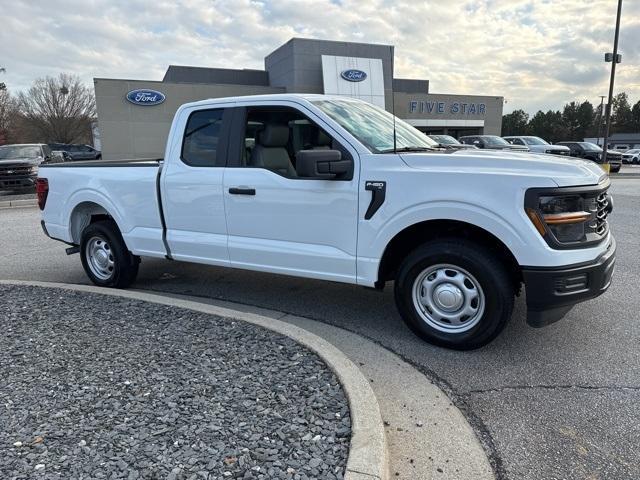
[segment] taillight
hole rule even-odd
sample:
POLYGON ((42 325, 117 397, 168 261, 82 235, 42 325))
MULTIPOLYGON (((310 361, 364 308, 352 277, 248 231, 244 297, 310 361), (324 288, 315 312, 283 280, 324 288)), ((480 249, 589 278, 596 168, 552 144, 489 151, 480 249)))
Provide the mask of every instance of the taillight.
POLYGON ((47 198, 49 188, 48 184, 48 180, 45 178, 37 178, 36 183, 36 188, 37 200, 40 210, 44 210, 47 198))

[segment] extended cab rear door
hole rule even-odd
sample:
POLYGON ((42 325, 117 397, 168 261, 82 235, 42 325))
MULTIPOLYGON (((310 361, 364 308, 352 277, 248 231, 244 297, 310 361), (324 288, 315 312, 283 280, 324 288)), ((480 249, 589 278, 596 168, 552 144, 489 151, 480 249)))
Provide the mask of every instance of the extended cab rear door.
POLYGON ((224 176, 224 196, 227 218, 229 256, 231 266, 301 276, 347 282, 356 282, 356 248, 357 244, 359 159, 355 150, 341 139, 312 112, 294 102, 277 102, 263 101, 236 108, 227 165, 224 176), (298 175, 296 171, 296 153, 303 149, 341 149, 343 159, 351 159, 354 168, 348 178, 336 179, 309 178, 298 175))
POLYGON ((224 168, 226 161, 230 123, 232 115, 232 105, 223 104, 218 106, 202 107, 192 107, 182 113, 175 126, 172 139, 174 144, 169 153, 170 158, 165 159, 162 176, 162 199, 166 228, 166 244, 173 259, 218 265, 228 265, 227 234, 222 185, 224 168))

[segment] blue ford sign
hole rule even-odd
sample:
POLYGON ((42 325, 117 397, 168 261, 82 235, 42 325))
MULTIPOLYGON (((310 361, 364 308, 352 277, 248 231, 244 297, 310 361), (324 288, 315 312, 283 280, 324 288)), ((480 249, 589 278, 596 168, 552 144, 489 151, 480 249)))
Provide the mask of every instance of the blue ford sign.
POLYGON ((341 72, 341 77, 346 80, 352 82, 361 82, 367 78, 366 72, 360 70, 354 69, 349 69, 341 72))
POLYGON ((157 105, 165 101, 165 95, 161 92, 149 89, 137 89, 131 91, 127 93, 126 98, 131 103, 138 105, 142 105, 146 106, 157 105))

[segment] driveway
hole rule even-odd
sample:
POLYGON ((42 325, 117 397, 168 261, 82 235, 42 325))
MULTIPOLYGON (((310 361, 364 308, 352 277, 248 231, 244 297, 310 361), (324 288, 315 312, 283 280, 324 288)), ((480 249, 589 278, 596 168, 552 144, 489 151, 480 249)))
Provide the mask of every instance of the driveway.
MULTIPOLYGON (((540 330, 531 329, 525 325, 524 299, 518 299, 512 322, 498 339, 483 349, 470 352, 454 352, 431 346, 420 341, 405 327, 394 307, 391 287, 380 293, 353 286, 157 260, 144 260, 134 288, 162 291, 216 298, 288 312, 333 324, 374 340, 409 361, 440 385, 467 416, 496 464, 498 477, 512 479, 640 479, 640 425, 637 418, 640 407, 640 230, 640 180, 615 179, 612 188, 616 206, 610 221, 618 242, 618 257, 613 285, 602 298, 575 307, 563 321, 540 330)), ((38 210, 32 208, 0 210, 0 278, 27 279, 88 284, 77 256, 66 257, 63 245, 47 239, 40 231, 38 210)))

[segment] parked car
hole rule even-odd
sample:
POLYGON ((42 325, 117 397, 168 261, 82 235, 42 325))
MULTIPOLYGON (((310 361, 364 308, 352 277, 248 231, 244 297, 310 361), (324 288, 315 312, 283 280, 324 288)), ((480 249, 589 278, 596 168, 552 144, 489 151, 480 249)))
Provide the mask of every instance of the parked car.
POLYGON ((610 171, 613 173, 617 173, 620 171, 622 164, 623 153, 619 151, 615 150, 607 150, 607 161, 610 165, 610 171))
POLYGON ((630 149, 630 145, 624 144, 616 144, 612 149, 617 151, 624 152, 630 149))
MULTIPOLYGON (((556 144, 567 146, 570 150, 570 156, 591 160, 596 163, 601 164, 603 160, 603 150, 597 145, 590 142, 561 141, 556 144)), ((610 166, 610 171, 614 173, 619 172, 621 165, 621 153, 608 150, 607 153, 610 166)))
POLYGON ((541 138, 536 136, 505 136, 504 139, 508 142, 514 145, 520 145, 528 147, 531 152, 551 154, 568 156, 571 150, 567 147, 562 145, 553 145, 541 138))
POLYGON ((528 152, 529 148, 525 146, 511 144, 499 136, 493 135, 476 135, 472 136, 464 136, 459 138, 459 141, 464 144, 473 145, 479 148, 493 150, 508 150, 522 152, 528 152))
POLYGON ((73 161, 73 159, 69 153, 65 151, 61 150, 53 150, 50 155, 50 159, 48 163, 57 163, 68 162, 73 161))
POLYGON ((640 164, 640 149, 632 149, 625 151, 622 156, 622 159, 623 163, 634 164, 640 164))
POLYGON ((463 144, 453 137, 449 135, 427 135, 434 141, 442 148, 453 150, 464 149, 477 149, 477 147, 473 145, 463 144))
POLYGON ((52 150, 65 151, 71 156, 73 160, 93 160, 102 159, 101 152, 92 147, 88 145, 75 144, 51 143, 49 145, 52 150))
POLYGON ((0 146, 0 190, 8 190, 31 189, 35 187, 38 170, 39 165, 43 162, 49 160, 51 152, 48 146, 44 144, 14 144, 8 145, 0 146))
POLYGON ((43 229, 46 235, 72 245, 66 253, 78 253, 89 280, 100 286, 126 288, 136 279, 141 256, 161 258, 341 282, 379 289, 394 280, 395 301, 403 319, 415 333, 431 343, 458 349, 478 348, 497 336, 512 315, 515 296, 525 284, 528 324, 538 327, 560 320, 576 303, 598 296, 609 287, 617 248, 606 219, 612 209, 609 178, 597 165, 541 155, 518 155, 510 151, 443 151, 426 135, 377 106, 357 99, 319 95, 280 94, 202 100, 179 107, 168 136, 164 159, 76 162, 42 166, 37 189, 43 229))

